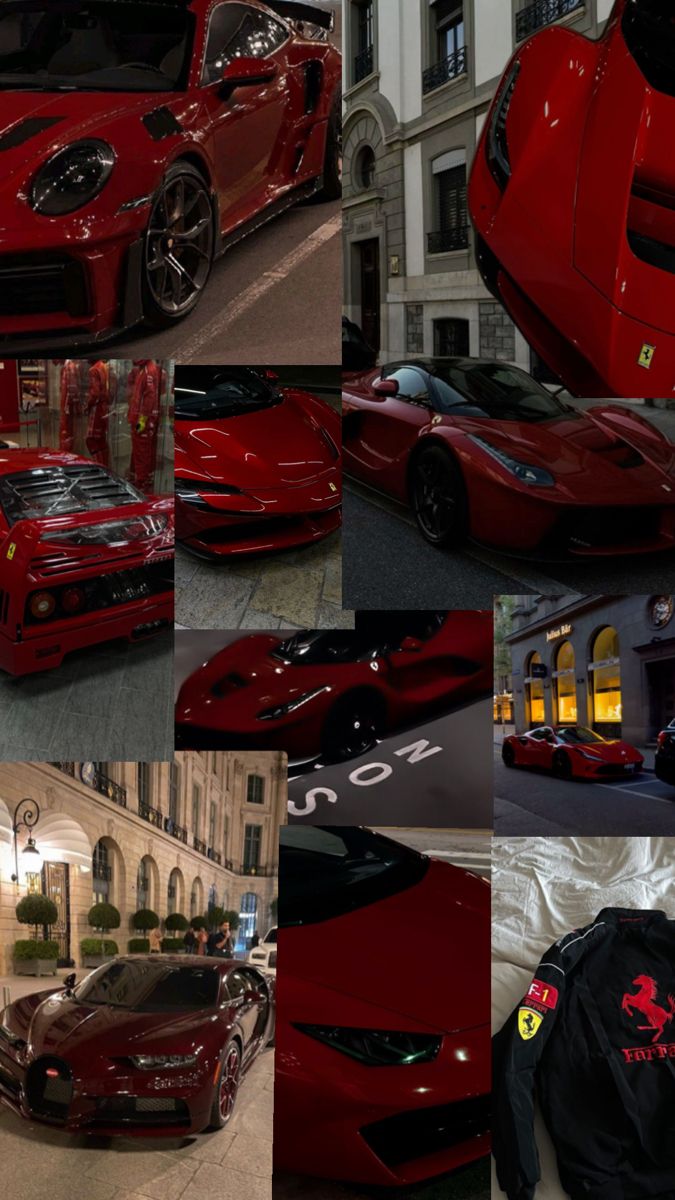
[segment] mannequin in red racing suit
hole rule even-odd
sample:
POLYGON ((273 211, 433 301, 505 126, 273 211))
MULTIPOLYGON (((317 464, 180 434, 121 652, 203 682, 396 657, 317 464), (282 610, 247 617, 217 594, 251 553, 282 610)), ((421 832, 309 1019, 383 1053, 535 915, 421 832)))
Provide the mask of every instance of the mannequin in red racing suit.
POLYGON ((96 463, 108 468, 110 464, 110 456, 108 442, 108 425, 111 400, 111 387, 110 364, 103 360, 98 360, 89 369, 89 386, 87 406, 90 415, 86 439, 87 449, 96 463))
POLYGON ((161 407, 161 397, 164 390, 166 379, 165 373, 159 363, 153 360, 136 360, 129 377, 130 391, 128 413, 132 444, 129 478, 142 492, 148 493, 153 490, 156 465, 158 432, 161 407))
POLYGON ((63 451, 72 452, 75 444, 75 418, 81 411, 80 379, 81 363, 76 360, 65 360, 61 368, 60 387, 60 409, 59 448, 63 451))

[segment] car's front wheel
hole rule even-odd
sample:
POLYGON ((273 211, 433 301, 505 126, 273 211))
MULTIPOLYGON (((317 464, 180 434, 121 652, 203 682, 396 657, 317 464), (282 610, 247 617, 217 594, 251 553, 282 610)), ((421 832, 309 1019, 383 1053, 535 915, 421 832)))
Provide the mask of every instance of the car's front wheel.
POLYGON ((188 315, 196 306, 209 278, 214 257, 215 237, 214 210, 207 182, 195 167, 180 161, 169 168, 154 199, 145 237, 142 280, 144 315, 148 324, 158 328, 167 328, 188 315))
POLYGON ((459 545, 466 539, 468 532, 468 503, 463 479, 460 471, 451 458, 440 446, 430 446, 419 452, 412 465, 410 487, 411 504, 419 529, 426 540, 436 547, 447 547, 459 545))
POLYGON ((513 768, 515 765, 515 753, 511 743, 505 743, 502 747, 502 761, 507 768, 513 768))
POLYGON ((227 1046, 224 1054, 219 1073, 215 1086, 210 1121, 210 1127, 214 1129, 222 1129, 229 1121, 234 1111, 241 1075, 241 1053, 238 1043, 234 1041, 227 1046))
POLYGON ((322 738, 322 758, 328 762, 342 762, 366 753, 375 746, 384 729, 384 712, 376 697, 365 694, 356 693, 352 696, 346 696, 335 705, 327 717, 322 738))
POLYGON ((568 754, 563 751, 559 751, 554 754, 552 762, 554 772, 559 778, 568 780, 572 779, 573 773, 572 764, 568 754))

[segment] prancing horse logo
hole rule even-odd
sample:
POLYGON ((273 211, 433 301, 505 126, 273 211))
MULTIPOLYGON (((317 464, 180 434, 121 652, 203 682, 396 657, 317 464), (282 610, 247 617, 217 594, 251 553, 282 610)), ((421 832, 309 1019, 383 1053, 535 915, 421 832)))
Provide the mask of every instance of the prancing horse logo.
POLYGON ((649 1024, 637 1026, 638 1030, 654 1031, 655 1035, 651 1040, 653 1044, 658 1042, 663 1035, 666 1025, 670 1023, 675 1015, 675 998, 672 994, 668 995, 669 1010, 656 1003, 659 989, 656 981, 652 978, 645 975, 640 975, 633 980, 633 984, 640 990, 634 995, 624 994, 621 1006, 631 1017, 635 1011, 643 1014, 649 1024))

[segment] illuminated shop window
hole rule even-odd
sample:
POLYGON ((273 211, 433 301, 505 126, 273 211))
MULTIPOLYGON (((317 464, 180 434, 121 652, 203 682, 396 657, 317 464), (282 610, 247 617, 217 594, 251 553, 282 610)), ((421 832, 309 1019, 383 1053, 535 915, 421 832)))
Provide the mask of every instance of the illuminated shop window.
POLYGON ((619 642, 618 634, 613 627, 605 627, 595 637, 592 648, 592 661, 589 667, 592 683, 593 714, 595 723, 615 724, 620 722, 622 717, 619 642))
POLYGON ((573 646, 568 640, 561 644, 556 653, 555 668, 555 687, 557 711, 557 720, 559 724, 576 723, 578 719, 575 670, 575 655, 573 646))
POLYGON ((533 652, 527 662, 525 686, 526 690, 526 698, 529 721, 532 726, 544 723, 545 719, 544 688, 543 678, 537 676, 533 668, 542 666, 542 658, 538 652, 533 652))

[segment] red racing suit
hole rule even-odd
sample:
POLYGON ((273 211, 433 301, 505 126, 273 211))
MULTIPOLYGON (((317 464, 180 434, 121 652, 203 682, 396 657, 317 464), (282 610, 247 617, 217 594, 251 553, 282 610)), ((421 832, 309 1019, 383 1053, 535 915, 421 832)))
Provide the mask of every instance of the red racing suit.
POLYGON ((130 373, 129 382, 131 386, 128 413, 128 419, 131 431, 132 451, 128 478, 144 493, 153 492, 162 394, 165 383, 165 373, 159 363, 153 360, 138 360, 130 373))
POLYGON ((108 426, 111 398, 110 363, 100 359, 90 368, 87 407, 90 414, 86 440, 87 448, 93 460, 106 468, 110 468, 110 457, 108 441, 108 426))
POLYGON ((60 384, 60 409, 59 448, 63 451, 72 452, 74 448, 75 438, 74 420, 81 410, 80 387, 80 370, 81 364, 76 360, 66 360, 63 364, 61 371, 60 384))

